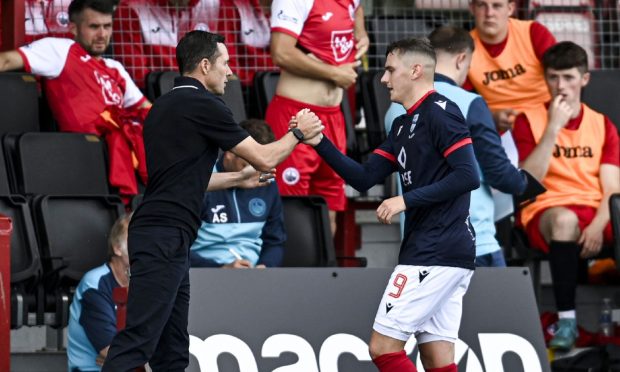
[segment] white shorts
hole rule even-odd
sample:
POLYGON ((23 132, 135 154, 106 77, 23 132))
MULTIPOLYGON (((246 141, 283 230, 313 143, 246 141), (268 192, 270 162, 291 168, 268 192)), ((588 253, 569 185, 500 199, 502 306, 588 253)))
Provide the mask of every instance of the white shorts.
POLYGON ((458 337, 462 311, 462 300, 467 289, 474 271, 458 267, 397 265, 393 272, 378 309, 373 327, 375 331, 383 335, 403 341, 407 341, 412 335, 416 336, 418 343, 422 343, 441 340, 454 342, 458 337))

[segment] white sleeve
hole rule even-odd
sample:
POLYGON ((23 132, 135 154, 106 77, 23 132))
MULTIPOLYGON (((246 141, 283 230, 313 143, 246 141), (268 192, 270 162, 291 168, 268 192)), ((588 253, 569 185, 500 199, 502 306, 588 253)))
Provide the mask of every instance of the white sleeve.
POLYGON ((59 76, 63 69, 67 60, 70 48, 76 41, 64 38, 57 38, 47 37, 39 40, 19 48, 19 50, 25 58, 24 64, 31 73, 48 78, 55 78, 59 76))
POLYGON ((127 108, 134 105, 144 98, 143 94, 133 81, 129 74, 121 63, 113 59, 105 58, 104 60, 107 66, 118 70, 125 81, 125 90, 123 102, 123 107, 127 108))
POLYGON ((298 37, 301 33, 305 22, 313 6, 314 0, 273 0, 271 7, 271 27, 272 31, 283 31, 293 36, 298 37))

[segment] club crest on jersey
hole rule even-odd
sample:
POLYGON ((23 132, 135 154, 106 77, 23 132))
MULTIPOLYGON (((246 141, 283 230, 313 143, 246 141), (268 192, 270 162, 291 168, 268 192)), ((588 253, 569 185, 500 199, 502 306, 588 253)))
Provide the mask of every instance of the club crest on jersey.
POLYGON ((340 62, 344 61, 348 58, 352 51, 354 46, 353 34, 353 30, 351 28, 350 30, 332 31, 331 36, 331 45, 334 58, 336 62, 340 62))
POLYGON ((284 170, 282 174, 282 178, 284 182, 288 185, 294 185, 298 183, 300 179, 300 175, 299 170, 293 167, 289 167, 284 170))
POLYGON ((266 211, 266 204, 264 200, 260 198, 252 198, 249 202, 248 206, 251 214, 256 217, 260 217, 264 215, 266 211))
POLYGON ((415 114, 413 117, 410 129, 410 134, 408 138, 410 139, 414 137, 415 133, 414 132, 419 116, 419 114, 415 114))
POLYGON ((209 28, 207 24, 200 22, 199 22, 195 24, 193 29, 199 31, 209 31, 209 28))
POLYGON ((56 14, 56 22, 59 26, 63 27, 67 27, 69 23, 69 14, 65 11, 61 11, 56 14))
POLYGON ((111 105, 118 106, 122 105, 123 99, 122 93, 117 85, 112 83, 112 80, 109 75, 105 74, 101 74, 95 70, 94 72, 95 78, 97 82, 101 87, 102 93, 104 100, 107 105, 111 105))

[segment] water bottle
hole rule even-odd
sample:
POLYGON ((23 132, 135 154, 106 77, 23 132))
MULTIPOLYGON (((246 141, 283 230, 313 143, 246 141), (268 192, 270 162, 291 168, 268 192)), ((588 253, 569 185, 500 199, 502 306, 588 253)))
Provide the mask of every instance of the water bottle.
POLYGON ((610 298, 603 298, 602 302, 600 315, 599 322, 599 333, 603 336, 609 337, 613 336, 614 331, 612 319, 612 304, 610 298))

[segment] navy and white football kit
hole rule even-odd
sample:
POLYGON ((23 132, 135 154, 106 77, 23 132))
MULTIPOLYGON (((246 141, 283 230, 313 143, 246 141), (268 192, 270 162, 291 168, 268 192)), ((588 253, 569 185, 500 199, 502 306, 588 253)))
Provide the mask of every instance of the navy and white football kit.
POLYGON ((406 207, 404 236, 400 250, 399 261, 378 312, 376 321, 380 321, 383 328, 374 330, 394 338, 406 340, 411 334, 431 334, 440 338, 427 337, 419 342, 433 341, 439 339, 454 339, 458 330, 462 297, 466 290, 474 268, 475 252, 475 234, 469 220, 469 209, 470 191, 479 187, 479 178, 469 132, 464 119, 457 105, 432 89, 404 114, 396 119, 386 141, 374 151, 366 163, 362 165, 338 153, 326 137, 314 148, 349 184, 359 190, 364 190, 383 180, 394 171, 398 171, 406 207), (429 292, 437 297, 433 308, 421 305, 420 294, 429 292), (405 308, 406 315, 394 308, 405 308), (385 316, 391 317, 391 321, 382 321, 385 316), (425 292, 419 289, 427 285, 425 292), (386 332, 385 328, 389 328, 394 332, 386 332))

